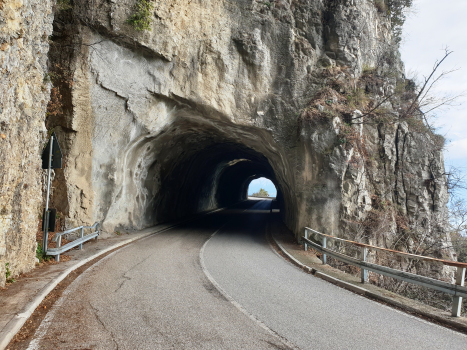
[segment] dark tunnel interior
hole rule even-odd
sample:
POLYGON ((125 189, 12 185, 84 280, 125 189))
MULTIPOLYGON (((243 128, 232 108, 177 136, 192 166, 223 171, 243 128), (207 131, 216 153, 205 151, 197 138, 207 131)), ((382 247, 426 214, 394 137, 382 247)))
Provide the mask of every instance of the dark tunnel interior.
POLYGON ((162 174, 162 190, 158 201, 154 203, 157 214, 157 221, 164 221, 168 219, 179 219, 200 212, 216 208, 227 207, 247 199, 248 186, 252 180, 261 177, 266 177, 274 183, 278 191, 278 201, 282 198, 273 169, 265 157, 252 149, 236 143, 226 142, 211 145, 187 157, 178 158, 177 164, 168 171, 162 174))

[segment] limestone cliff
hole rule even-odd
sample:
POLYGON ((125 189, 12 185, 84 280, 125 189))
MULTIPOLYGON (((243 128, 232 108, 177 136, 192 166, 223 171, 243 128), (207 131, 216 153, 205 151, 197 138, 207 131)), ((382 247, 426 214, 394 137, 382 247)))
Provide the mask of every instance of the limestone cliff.
POLYGON ((66 154, 66 168, 57 172, 53 205, 66 215, 68 226, 99 221, 110 232, 117 227, 140 228, 234 203, 245 198, 247 184, 255 177, 266 176, 276 184, 283 220, 299 237, 305 226, 381 245, 414 251, 431 239, 432 255, 452 254, 442 246, 448 238, 439 223, 445 212, 447 196, 439 139, 423 128, 420 121, 404 112, 411 96, 388 17, 370 0, 309 1, 299 0, 258 1, 254 0, 218 1, 168 0, 152 2, 150 30, 138 31, 127 21, 134 13, 136 0, 74 0, 69 7, 56 12, 49 65, 56 78, 52 98, 56 105, 49 113, 47 127, 56 131, 66 154))
POLYGON ((52 29, 52 0, 1 0, 0 5, 0 59, 1 73, 0 96, 0 287, 5 284, 6 263, 14 275, 30 270, 35 265, 36 235, 42 198, 41 178, 42 174, 40 159, 43 143, 47 136, 44 122, 50 87, 46 80, 48 45, 48 37, 52 29))
MULTIPOLYGON (((391 31, 387 19, 380 15, 371 1, 315 2, 278 1, 272 3, 248 1, 200 3, 189 1, 155 1, 153 29, 138 33, 127 21, 133 10, 134 1, 98 2, 75 1, 72 27, 80 41, 75 57, 77 68, 72 95, 76 100, 72 114, 57 123, 76 132, 73 137, 83 139, 76 145, 71 142, 68 162, 87 169, 88 173, 72 169, 66 170, 67 176, 80 177, 80 184, 67 185, 75 188, 72 197, 95 198, 88 202, 76 201, 68 203, 71 217, 82 217, 83 212, 91 213, 90 220, 103 220, 109 230, 118 224, 139 227, 153 223, 152 201, 157 200, 165 159, 158 159, 161 146, 154 146, 151 155, 141 144, 158 141, 166 130, 172 130, 172 154, 163 156, 173 164, 183 150, 175 136, 194 132, 192 142, 198 144, 200 150, 215 144, 228 142, 252 149, 266 158, 284 201, 286 223, 297 232, 312 220, 317 224, 316 215, 321 212, 322 224, 339 226, 341 206, 340 173, 328 178, 329 186, 315 199, 313 182, 318 181, 308 160, 313 142, 302 134, 298 118, 299 113, 322 87, 323 82, 315 73, 328 66, 348 66, 358 77, 363 65, 375 66, 381 54, 390 47, 391 31), (85 136, 81 129, 88 130, 88 123, 94 126, 91 134, 85 136), (146 185, 148 176, 156 180, 146 185), (135 172, 134 166, 144 170, 135 172), (81 142, 90 146, 84 149, 81 142)), ((186 160, 197 150, 188 148, 186 160)), ((214 201, 202 209, 215 206, 214 201)))

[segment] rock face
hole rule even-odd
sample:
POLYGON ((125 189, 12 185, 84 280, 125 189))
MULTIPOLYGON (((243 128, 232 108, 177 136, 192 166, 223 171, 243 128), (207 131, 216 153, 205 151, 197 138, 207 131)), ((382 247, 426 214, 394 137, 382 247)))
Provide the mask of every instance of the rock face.
POLYGON ((49 88, 44 78, 47 71, 48 37, 52 29, 52 1, 44 0, 1 0, 0 5, 0 54, 1 75, 0 94, 0 271, 0 286, 4 286, 6 273, 5 264, 9 263, 9 270, 15 275, 31 269, 35 264, 36 235, 42 198, 41 178, 42 174, 40 158, 43 143, 47 132, 44 126, 46 108, 49 98, 49 88))
POLYGON ((153 30, 139 33, 127 23, 135 2, 95 2, 77 1, 73 14, 84 24, 76 32, 87 52, 79 51, 72 95, 75 101, 73 113, 60 123, 69 125, 81 141, 71 142, 68 162, 86 170, 67 169, 67 177, 80 177, 80 184, 68 184, 69 197, 82 199, 68 202, 70 217, 82 218, 85 213, 90 221, 100 220, 109 231, 116 226, 141 227, 162 219, 172 219, 191 212, 218 207, 215 186, 205 191, 193 209, 183 206, 165 214, 158 214, 167 210, 162 204, 170 202, 164 181, 195 187, 202 186, 193 179, 200 175, 191 174, 195 169, 187 169, 186 178, 178 178, 178 167, 213 147, 227 147, 225 159, 209 166, 210 174, 222 174, 226 163, 235 159, 262 158, 261 165, 276 184, 282 194, 285 220, 297 233, 319 214, 323 218, 319 225, 338 225, 341 207, 340 173, 327 178, 328 189, 320 192, 320 199, 314 199, 318 173, 312 174, 313 161, 309 161, 311 141, 299 129, 297 116, 321 86, 314 73, 323 66, 348 65, 358 74, 363 65, 374 66, 391 37, 390 27, 386 19, 380 16, 371 1, 325 2, 280 2, 268 3, 253 1, 220 2, 201 4, 185 1, 155 1, 153 30), (85 137, 82 129, 89 130, 89 123, 92 131, 85 137), (323 203, 318 206, 311 205, 314 200, 323 203))
POLYGON ((126 20, 134 13, 135 0, 75 0, 72 7, 56 12, 49 67, 60 77, 54 82, 55 96, 59 101, 59 113, 50 113, 46 125, 57 133, 66 157, 64 170, 57 172, 53 205, 66 215, 68 226, 99 221, 108 232, 120 227, 139 228, 232 204, 246 198, 246 190, 251 179, 264 176, 275 182, 284 222, 299 236, 306 225, 327 232, 393 247, 399 236, 422 224, 429 237, 440 243, 447 235, 435 224, 445 213, 447 195, 441 153, 430 133, 412 127, 419 124, 411 118, 403 118, 403 97, 383 105, 388 122, 376 121, 375 113, 365 113, 405 83, 397 48, 393 45, 390 22, 370 0, 348 0, 332 1, 278 0, 269 2, 250 0, 195 2, 190 0, 154 1, 152 29, 139 32, 126 20), (387 221, 375 223, 384 228, 372 234, 367 228, 369 219, 383 211, 388 213, 387 221), (426 144, 433 145, 431 152, 426 152, 426 144))

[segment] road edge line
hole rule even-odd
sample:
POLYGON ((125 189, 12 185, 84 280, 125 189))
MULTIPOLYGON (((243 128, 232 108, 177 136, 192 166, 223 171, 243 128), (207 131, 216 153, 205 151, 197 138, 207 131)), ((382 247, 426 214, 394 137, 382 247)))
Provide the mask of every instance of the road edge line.
POLYGON ((204 252, 205 248, 210 240, 228 223, 227 223, 213 233, 203 245, 200 251, 199 257, 200 259, 200 264, 203 272, 208 279, 223 297, 225 298, 232 304, 241 312, 253 321, 263 329, 273 336, 279 339, 283 344, 292 349, 297 350, 301 350, 300 348, 286 339, 270 328, 261 321, 251 314, 239 303, 228 294, 217 282, 212 276, 207 269, 204 260, 204 252))
POLYGON ((391 299, 372 292, 366 289, 338 279, 321 272, 300 262, 289 253, 285 249, 277 240, 271 232, 268 233, 282 253, 296 265, 305 271, 328 282, 355 293, 377 301, 383 302, 397 308, 401 309, 404 313, 408 313, 414 316, 423 317, 432 323, 436 322, 443 326, 446 326, 452 328, 465 334, 467 333, 467 326, 452 320, 446 319, 440 316, 411 307, 391 299))
POLYGON ((44 286, 32 301, 27 304, 23 310, 15 315, 5 326, 0 332, 0 336, 4 336, 0 341, 0 350, 4 350, 35 310, 51 291, 72 272, 89 262, 110 251, 131 243, 138 240, 159 232, 150 232, 139 237, 135 237, 118 243, 106 248, 103 250, 79 262, 65 270, 53 280, 44 286))
MULTIPOLYGON (((84 274, 90 270, 101 264, 119 251, 120 250, 115 250, 106 256, 96 262, 90 266, 73 280, 63 291, 61 296, 56 300, 51 308, 47 313, 35 332, 32 340, 29 344, 27 350, 36 350, 44 336, 46 334, 58 308, 61 307, 66 298, 73 289, 71 289, 74 283, 79 282, 81 278, 83 278, 84 274)), ((121 247, 121 249, 125 249, 128 245, 121 247)), ((144 238, 149 237, 145 236, 144 238)))

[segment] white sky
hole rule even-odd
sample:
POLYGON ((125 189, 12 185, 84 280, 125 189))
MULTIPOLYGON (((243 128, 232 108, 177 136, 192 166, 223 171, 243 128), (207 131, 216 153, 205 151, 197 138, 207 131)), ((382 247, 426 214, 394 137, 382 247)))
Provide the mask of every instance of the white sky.
MULTIPOLYGON (((465 17, 467 13, 467 0, 451 0, 447 1, 435 0, 414 0, 414 13, 410 13, 404 27, 404 35, 401 50, 402 57, 409 77, 411 71, 417 72, 420 78, 431 73, 432 68, 436 60, 444 57, 444 48, 448 47, 453 52, 440 69, 445 70, 450 70, 454 68, 461 68, 440 82, 436 90, 439 94, 451 93, 456 95, 467 92, 467 23, 465 17)), ((467 174, 467 100, 464 96, 460 101, 462 106, 436 111, 436 124, 439 128, 438 133, 444 135, 448 141, 447 148, 444 153, 445 157, 446 167, 453 166, 460 168, 467 174)), ((467 199, 467 193, 463 196, 467 199)))
POLYGON ((277 195, 277 191, 273 183, 269 179, 262 177, 251 181, 251 182, 249 186, 248 193, 250 195, 254 193, 259 191, 262 188, 266 190, 268 192, 269 196, 274 197, 277 195))

